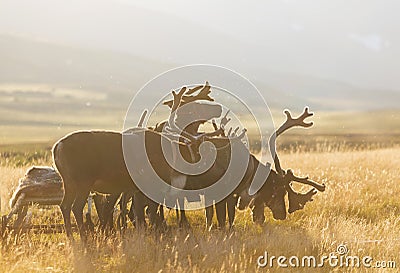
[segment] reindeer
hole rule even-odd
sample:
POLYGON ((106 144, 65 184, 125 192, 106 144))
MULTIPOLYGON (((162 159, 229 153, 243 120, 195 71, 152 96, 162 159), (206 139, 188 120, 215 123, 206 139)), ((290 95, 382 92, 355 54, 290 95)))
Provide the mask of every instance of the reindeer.
MULTIPOLYGON (((284 198, 287 191, 289 195, 290 204, 289 211, 291 213, 303 207, 305 203, 311 200, 316 191, 312 190, 305 195, 297 193, 290 187, 290 182, 295 181, 311 185, 320 191, 324 191, 326 187, 304 178, 297 178, 290 169, 284 179, 277 173, 270 169, 270 165, 263 165, 253 156, 250 153, 240 141, 242 157, 249 157, 248 165, 244 177, 235 190, 222 201, 216 203, 216 207, 218 222, 220 227, 224 227, 226 219, 226 210, 228 210, 229 224, 232 227, 235 215, 236 194, 241 196, 243 206, 246 194, 249 190, 251 181, 254 177, 256 168, 263 168, 265 172, 270 173, 261 189, 257 194, 255 212, 259 207, 258 202, 262 201, 268 204, 272 211, 275 219, 286 219, 286 209, 284 198)), ((206 140, 211 142, 218 148, 226 147, 218 152, 216 163, 211 170, 199 175, 187 175, 184 187, 183 188, 189 190, 204 188, 216 182, 224 173, 228 167, 226 164, 229 160, 229 156, 227 150, 231 149, 231 140, 224 135, 224 126, 218 129, 214 124, 215 132, 211 133, 212 137, 205 136, 201 138, 201 141, 194 139, 193 146, 197 145, 206 140)), ((287 111, 288 120, 274 133, 270 139, 270 145, 272 154, 275 148, 275 139, 285 131, 293 126, 309 127, 313 124, 305 124, 303 120, 313 114, 308 113, 308 107, 299 118, 295 119, 291 118, 290 113, 287 111)), ((172 109, 169 121, 174 128, 174 111, 179 108, 181 102, 181 98, 185 92, 183 88, 178 94, 173 92, 174 99, 172 103, 172 109)), ((213 214, 213 208, 210 206, 206 208, 207 227, 210 225, 213 214)), ((181 222, 186 220, 184 211, 181 206, 181 222)), ((274 160, 278 170, 280 170, 280 166, 276 156, 274 160)), ((183 130, 185 137, 194 137, 183 130)), ((152 149, 146 151, 147 155, 151 157, 152 149)), ((235 141, 242 139, 245 131, 235 141)), ((198 160, 198 153, 195 153, 195 157, 194 161, 198 160)), ((186 156, 185 158, 193 161, 193 157, 186 156)), ((162 150, 155 146, 151 146, 156 150, 162 150)), ((225 120, 223 126, 229 121, 225 120)), ((157 169, 157 165, 152 166, 157 169)), ((188 149, 182 149, 187 152, 188 149)), ((154 154, 160 154, 155 151, 154 154)), ((209 197, 205 195, 206 200, 209 197)))
MULTIPOLYGON (((208 101, 212 102, 215 100, 210 97, 211 87, 207 80, 204 86, 200 85, 188 90, 185 92, 183 88, 180 94, 176 95, 174 93, 174 99, 163 102, 163 105, 167 105, 171 110, 171 114, 175 114, 176 110, 176 121, 172 115, 168 120, 156 125, 155 131, 162 133, 165 127, 172 123, 174 127, 182 128, 180 132, 184 138, 181 139, 182 141, 189 140, 188 144, 191 145, 192 153, 198 154, 198 147, 205 139, 209 139, 216 136, 223 135, 223 131, 222 127, 229 121, 226 117, 229 112, 229 110, 222 119, 220 128, 217 128, 214 118, 220 117, 222 113, 222 107, 220 106, 215 107, 210 111, 204 112, 204 110, 208 110, 201 106, 208 101), (199 126, 210 120, 213 120, 214 132, 206 133, 199 132, 199 126), (191 95, 194 93, 199 90, 201 91, 195 96, 191 95), (181 107, 189 103, 190 103, 190 107, 181 107)), ((184 206, 184 201, 181 197, 178 202, 179 209, 176 209, 177 217, 180 226, 189 226, 185 213, 184 206)), ((200 196, 192 196, 190 201, 200 201, 200 196)), ((193 155, 191 160, 194 160, 195 155, 193 155)))
MULTIPOLYGON (((223 200, 215 204, 218 223, 221 228, 225 228, 226 214, 228 211, 229 225, 232 228, 235 215, 235 206, 237 202, 237 196, 241 196, 241 203, 238 208, 243 208, 249 190, 250 184, 255 174, 256 168, 263 168, 265 173, 269 173, 264 184, 256 195, 254 202, 253 213, 255 220, 259 214, 261 203, 270 207, 273 213, 274 218, 280 220, 286 219, 286 207, 284 199, 287 191, 289 195, 289 213, 302 209, 307 202, 312 201, 312 197, 318 192, 314 189, 321 191, 325 191, 325 185, 320 185, 306 178, 300 178, 295 176, 291 170, 285 172, 280 165, 279 159, 276 153, 276 138, 289 129, 297 126, 306 128, 311 127, 314 123, 307 123, 303 121, 308 117, 313 116, 306 107, 303 114, 294 119, 288 110, 285 111, 287 119, 270 137, 269 145, 271 150, 271 154, 275 154, 274 161, 277 171, 271 170, 270 164, 264 165, 248 152, 250 157, 245 176, 234 191, 227 197, 223 200), (315 188, 305 194, 301 194, 294 191, 290 184, 293 181, 310 185, 315 188)), ((222 119, 220 128, 213 122, 215 132, 210 134, 215 138, 206 137, 194 143, 198 144, 205 140, 211 141, 218 147, 218 143, 222 143, 227 144, 224 130, 226 125, 229 121, 226 116, 222 119)), ((205 182, 205 175, 199 175, 197 176, 188 176, 186 182, 185 189, 191 189, 189 185, 204 186, 209 185, 211 181, 205 182)), ((181 99, 183 92, 177 94, 173 94, 175 100, 166 102, 173 109, 178 109, 182 103, 181 99)), ((211 222, 213 215, 213 207, 209 205, 206 209, 206 222, 207 228, 211 226, 211 222)), ((227 136, 235 136, 239 128, 236 128, 232 134, 230 129, 227 136)), ((186 219, 183 209, 181 211, 181 221, 186 219)), ((175 127, 173 115, 171 115, 169 121, 175 127)), ((197 133, 197 130, 192 132, 189 136, 193 138, 193 134, 197 133)), ((216 182, 215 177, 211 177, 210 180, 216 182)), ((239 139, 245 135, 243 131, 239 139)), ((223 161, 220 155, 219 162, 223 161)), ((184 131, 186 137, 189 133, 184 131)), ((206 200, 209 197, 205 196, 206 200)))
MULTIPOLYGON (((272 209, 275 219, 286 219, 286 208, 284 200, 286 192, 289 192, 290 206, 290 212, 302 208, 307 201, 311 201, 311 197, 317 192, 311 191, 305 195, 296 193, 287 183, 278 183, 276 174, 274 171, 268 176, 264 185, 257 195, 257 201, 263 200, 268 202, 269 207, 272 209)), ((233 140, 224 136, 222 137, 205 137, 199 142, 196 138, 193 144, 198 144, 205 140, 212 142, 218 150, 216 163, 211 169, 204 173, 199 175, 187 175, 185 179, 185 184, 183 188, 189 190, 204 188, 216 182, 224 173, 228 167, 226 163, 229 162, 228 150, 232 148, 230 142, 233 140)), ((239 140, 243 137, 244 131, 242 135, 235 140, 242 145, 237 146, 241 151, 243 157, 249 157, 249 162, 246 169, 246 173, 236 189, 224 200, 216 204, 218 222, 221 227, 225 227, 226 213, 226 208, 228 210, 229 223, 232 227, 235 214, 235 195, 241 195, 244 200, 244 192, 248 192, 252 180, 255 174, 256 168, 262 168, 269 173, 270 165, 262 165, 247 149, 239 140)), ((277 130, 271 140, 275 141, 275 138, 288 129, 295 126, 309 127, 312 124, 304 124, 304 119, 311 115, 306 107, 305 113, 299 118, 290 120, 293 124, 288 121, 277 130)), ((306 178, 302 179, 294 176, 293 172, 288 171, 284 181, 295 181, 305 183, 313 186, 322 192, 326 186, 310 181, 306 178)), ((174 98, 171 114, 169 121, 175 127, 173 112, 178 109, 181 102, 181 98, 185 91, 183 89, 177 94, 173 92, 174 98)), ((156 145, 152 145, 146 152, 148 157, 156 157, 155 161, 156 163, 162 147, 156 145)), ((211 222, 213 210, 211 206, 206 208, 207 223, 211 222)), ((179 151, 188 153, 187 146, 180 146, 179 151)), ((181 210, 181 222, 185 217, 184 210, 181 210)), ((275 143, 270 141, 270 148, 275 148, 275 143)), ((159 171, 160 167, 154 164, 152 167, 159 171)), ((190 156, 186 155, 185 159, 194 161, 190 156)), ((195 153, 195 161, 198 160, 198 153, 195 153)), ((150 138, 150 132, 146 132, 146 142, 148 135, 150 138)), ((220 128, 221 135, 224 130, 220 128)), ((159 141, 151 142, 152 143, 159 143, 159 141)), ((280 168, 277 162, 277 168, 280 168)), ((206 194, 205 198, 209 198, 206 194)))
MULTIPOLYGON (((215 100, 208 95, 211 92, 209 83, 207 81, 204 85, 200 85, 186 91, 181 99, 180 107, 190 102, 190 107, 180 108, 177 111, 177 118, 176 123, 180 126, 183 124, 188 124, 183 130, 186 137, 185 139, 190 138, 191 141, 194 141, 194 136, 199 136, 198 129, 200 125, 213 118, 217 118, 221 115, 222 109, 217 103, 213 105, 206 102, 214 102, 215 100), (194 95, 193 94, 199 90, 198 94, 194 95)), ((146 199, 140 192, 133 193, 128 191, 122 195, 120 202, 121 213, 119 217, 121 226, 126 228, 126 217, 127 211, 126 202, 136 194, 137 201, 131 203, 136 203, 137 208, 148 206, 148 214, 154 216, 158 215, 154 210, 153 204, 146 199)), ((105 229, 107 225, 112 228, 113 222, 112 211, 121 194, 119 193, 102 198, 95 199, 97 206, 102 208, 103 213, 105 216, 101 219, 107 219, 100 222, 102 229, 105 229), (108 220, 106 217, 108 215, 108 220)), ((155 131, 162 133, 167 121, 166 121, 156 125, 155 131)), ((142 115, 138 127, 142 127, 143 122, 147 112, 145 111, 142 115)), ((133 206, 127 216, 134 222, 133 206)), ((160 215, 160 218, 163 219, 163 209, 161 206, 156 209, 160 215)), ((163 102, 163 104, 173 108, 173 100, 163 102)), ((187 221, 182 212, 181 225, 185 225, 187 221)), ((184 209, 183 200, 179 200, 179 207, 184 209)), ((156 223, 154 217, 149 217, 151 222, 156 223)), ((204 136, 211 136, 211 134, 204 134, 204 136)), ((129 133, 128 129, 125 133, 129 133)))
MULTIPOLYGON (((139 224, 144 223, 143 204, 151 204, 153 208, 158 206, 150 200, 143 201, 144 196, 138 189, 130 176, 125 164, 122 148, 122 133, 111 131, 77 131, 66 136, 58 141, 54 146, 52 150, 54 163, 63 180, 64 192, 64 196, 60 206, 63 215, 66 232, 68 237, 72 239, 72 234, 70 214, 72 209, 76 220, 81 238, 86 240, 86 236, 83 224, 83 207, 88 196, 91 191, 118 196, 123 192, 134 192, 135 215, 139 224)), ((166 161, 159 158, 155 158, 156 162, 160 162, 161 177, 170 183, 171 170, 166 161)), ((199 109, 205 113, 221 113, 221 106, 216 104, 198 104, 199 109)), ((162 135, 152 130, 148 130, 149 136, 148 146, 159 143, 162 135)), ((109 213, 116 202, 112 201, 107 203, 107 209, 104 210, 109 213)), ((186 156, 190 158, 190 152, 186 145, 181 144, 186 152, 186 156)), ((188 100, 199 99, 195 96, 189 96, 188 100)), ((143 122, 144 116, 143 114, 139 125, 143 122)), ((127 130, 124 134, 130 134, 127 130)))
MULTIPOLYGON (((273 213, 273 217, 278 220, 285 220, 287 215, 284 198, 288 192, 289 208, 288 212, 291 213, 304 208, 305 203, 312 201, 313 196, 317 193, 317 190, 321 192, 325 191, 325 184, 321 185, 311 180, 307 177, 301 178, 294 175, 293 171, 289 169, 286 171, 282 169, 278 155, 276 152, 276 138, 291 128, 298 127, 308 128, 312 126, 312 122, 307 123, 303 120, 314 115, 306 107, 303 113, 298 118, 293 118, 291 114, 288 110, 284 111, 287 120, 274 132, 269 141, 269 145, 271 152, 274 156, 274 163, 276 171, 271 170, 266 182, 255 195, 252 200, 253 206, 252 210, 253 214, 253 221, 259 223, 263 223, 265 219, 264 212, 264 207, 266 206, 270 208, 273 213), (295 192, 291 186, 292 181, 312 186, 313 188, 305 194, 295 192)), ((240 192, 240 200, 238 205, 239 209, 242 209, 249 205, 251 198, 247 191, 240 192)))
POLYGON ((90 191, 94 191, 106 194, 118 195, 122 192, 128 190, 137 190, 125 166, 122 150, 122 138, 120 133, 108 131, 79 131, 67 135, 56 143, 53 148, 53 158, 55 165, 63 180, 64 196, 60 206, 64 221, 67 236, 72 239, 72 235, 70 215, 72 209, 77 223, 81 238, 85 239, 86 235, 83 226, 83 217, 82 213, 85 203, 90 191))
MULTIPOLYGON (((56 143, 53 148, 53 158, 56 166, 63 180, 65 194, 60 207, 63 214, 67 236, 72 239, 70 216, 71 208, 77 221, 81 238, 85 240, 86 236, 83 227, 83 217, 82 212, 85 201, 90 191, 116 195, 122 192, 131 191, 135 192, 134 199, 134 211, 137 224, 142 225, 144 221, 144 202, 137 197, 143 197, 143 193, 140 192, 128 172, 122 150, 122 134, 118 132, 106 131, 79 131, 66 136, 56 143)), ((189 139, 190 143, 177 142, 151 129, 142 128, 138 130, 129 130, 123 133, 131 138, 131 148, 135 150, 144 144, 146 149, 145 154, 135 153, 133 161, 137 170, 142 168, 144 155, 148 158, 152 168, 165 183, 172 185, 176 177, 186 177, 184 188, 189 189, 203 188, 216 182, 225 173, 229 159, 230 150, 235 149, 243 158, 248 157, 249 161, 243 181, 239 185, 248 185, 254 172, 254 165, 258 162, 250 153, 241 141, 242 135, 233 139, 228 137, 216 137, 204 135, 199 138, 189 139), (187 162, 197 162, 198 154, 194 153, 190 144, 198 144, 206 139, 214 143, 217 148, 217 160, 212 167, 204 173, 199 175, 185 175, 175 171, 163 156, 162 139, 172 144, 177 145, 182 156, 187 162), (194 154, 196 158, 192 159, 194 154)), ((174 97, 172 109, 172 114, 169 120, 174 128, 175 112, 178 108, 186 89, 182 88, 178 94, 172 92, 174 97)), ((273 200, 273 202, 284 206, 284 195, 281 200, 273 200)), ((155 207, 159 206, 150 200, 146 200, 155 207)), ((207 103, 203 107, 210 107, 207 103)), ((220 107, 212 104, 211 107, 220 107)), ((270 206, 274 210, 275 206, 270 206)), ((224 130, 220 127, 219 131, 224 130)))

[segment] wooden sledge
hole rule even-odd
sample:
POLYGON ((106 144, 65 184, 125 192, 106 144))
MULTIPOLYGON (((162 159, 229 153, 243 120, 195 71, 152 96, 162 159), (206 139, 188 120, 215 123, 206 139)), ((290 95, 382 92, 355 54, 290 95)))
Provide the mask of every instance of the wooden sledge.
POLYGON ((0 235, 3 236, 6 231, 15 231, 16 233, 30 229, 45 233, 63 232, 63 224, 35 225, 26 224, 25 221, 29 208, 34 205, 45 206, 56 206, 60 205, 64 194, 61 177, 53 167, 31 167, 26 173, 24 177, 19 180, 18 186, 14 192, 10 202, 11 211, 6 215, 2 216, 0 220, 0 235), (10 222, 14 215, 18 216, 11 226, 10 222))

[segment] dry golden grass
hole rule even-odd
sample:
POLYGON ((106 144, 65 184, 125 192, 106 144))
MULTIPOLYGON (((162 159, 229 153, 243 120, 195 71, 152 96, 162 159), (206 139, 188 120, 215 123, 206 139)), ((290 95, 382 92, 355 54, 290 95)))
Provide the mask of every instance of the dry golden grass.
MULTIPOLYGON (((78 243, 72 245, 68 243, 65 234, 50 235, 29 233, 22 236, 17 243, 11 240, 3 244, 0 260, 0 271, 9 272, 137 272, 314 272, 398 272, 396 268, 383 271, 361 268, 331 268, 327 266, 319 269, 281 269, 257 268, 257 258, 266 251, 271 255, 300 256, 309 255, 322 256, 334 252, 339 244, 346 244, 351 255, 372 256, 374 260, 395 261, 400 266, 400 148, 369 151, 318 153, 301 153, 281 154, 282 166, 291 168, 300 174, 308 175, 315 180, 326 183, 327 187, 326 192, 317 194, 314 202, 307 204, 305 209, 289 216, 287 220, 279 222, 273 220, 270 212, 266 210, 267 221, 262 227, 252 223, 249 211, 240 212, 235 222, 237 227, 233 233, 218 230, 204 231, 204 219, 203 212, 188 212, 193 227, 190 231, 180 230, 173 226, 171 230, 160 236, 148 231, 129 230, 124 239, 117 236, 106 239, 99 237, 90 241, 88 249, 84 250, 78 243)), ((8 200, 11 188, 16 184, 18 178, 25 172, 25 168, 0 167, 1 198, 8 200)), ((37 212, 35 221, 49 221, 37 212)), ((168 220, 172 223, 173 213, 169 213, 168 220)))

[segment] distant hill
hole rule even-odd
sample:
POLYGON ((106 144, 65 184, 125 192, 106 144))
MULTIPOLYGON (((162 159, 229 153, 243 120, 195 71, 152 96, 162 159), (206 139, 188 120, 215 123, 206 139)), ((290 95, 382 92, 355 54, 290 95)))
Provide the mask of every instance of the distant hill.
MULTIPOLYGON (((40 84, 55 89, 59 88, 84 91, 89 94, 104 94, 104 103, 109 103, 125 109, 134 93, 150 79, 166 70, 179 66, 179 64, 161 62, 127 54, 103 50, 96 50, 53 44, 0 34, 0 95, 3 95, 1 85, 8 84, 40 84)), ((400 92, 380 90, 371 90, 361 89, 345 83, 311 77, 277 73, 273 71, 265 71, 265 78, 253 80, 272 108, 280 109, 284 108, 301 109, 305 105, 309 105, 318 110, 348 110, 355 111, 383 109, 399 109, 400 92)), ((252 102, 255 108, 259 102, 256 97, 252 102)), ((153 98, 149 93, 149 99, 159 99, 153 98)))
POLYGON ((309 105, 315 109, 330 111, 344 110, 349 111, 381 110, 386 109, 400 109, 400 92, 387 90, 377 90, 363 89, 353 85, 337 81, 297 75, 284 75, 271 72, 273 76, 269 77, 268 82, 271 87, 279 86, 287 94, 293 94, 293 97, 298 97, 303 99, 309 105))
POLYGON ((14 37, 2 35, 0 35, 0 83, 5 83, 44 84, 56 87, 66 87, 103 92, 107 94, 107 99, 111 102, 126 102, 126 99, 130 97, 145 83, 156 74, 165 71, 173 66, 133 56, 111 52, 70 47, 51 44, 14 37))
MULTIPOLYGON (((55 141, 70 131, 94 128, 120 130, 131 98, 147 81, 165 70, 179 66, 172 63, 165 63, 116 52, 71 47, 4 35, 0 35, 0 144, 55 141)), ((363 90, 343 83, 309 77, 285 75, 270 71, 265 78, 252 80, 268 102, 278 123, 283 119, 282 110, 287 108, 299 113, 306 104, 316 111, 314 133, 325 134, 374 133, 397 133, 399 118, 398 111, 387 112, 378 109, 398 109, 399 93, 386 91, 363 90), (371 111, 366 116, 360 112, 371 111)), ((258 98, 251 97, 249 106, 254 110, 260 103, 258 98)), ((148 99, 154 101, 159 100, 149 92, 148 99)))

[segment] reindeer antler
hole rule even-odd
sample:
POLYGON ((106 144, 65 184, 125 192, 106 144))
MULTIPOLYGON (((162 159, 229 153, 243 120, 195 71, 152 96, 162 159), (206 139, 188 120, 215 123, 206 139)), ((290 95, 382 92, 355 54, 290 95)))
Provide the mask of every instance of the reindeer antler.
POLYGON ((305 108, 302 114, 297 118, 293 118, 289 110, 285 110, 284 113, 285 114, 287 118, 285 122, 276 132, 276 137, 278 136, 288 129, 293 127, 298 126, 306 128, 313 126, 313 122, 308 122, 308 123, 304 121, 305 119, 314 115, 314 113, 310 113, 308 107, 305 107, 305 108))
POLYGON ((228 113, 229 115, 230 110, 228 110, 225 115, 221 120, 220 124, 220 128, 225 129, 225 127, 227 124, 228 123, 231 121, 231 118, 227 118, 228 113))
POLYGON ((291 183, 287 184, 286 188, 288 192, 289 206, 288 212, 291 213, 295 212, 295 211, 303 209, 306 203, 309 202, 313 201, 313 196, 318 192, 314 189, 312 189, 308 191, 308 192, 304 194, 295 192, 291 186, 290 184, 291 183))
POLYGON ((174 91, 172 91, 173 99, 173 104, 171 110, 171 111, 175 111, 176 110, 180 107, 182 98, 187 88, 186 87, 182 87, 178 94, 174 91))
MULTIPOLYGON (((215 120, 213 118, 212 123, 214 130, 214 132, 206 133, 201 136, 200 139, 209 139, 216 136, 221 136, 225 137, 225 127, 227 123, 232 119, 230 117, 228 120, 227 116, 230 111, 229 109, 223 118, 222 117, 219 128, 215 120)), ((238 126, 233 134, 232 133, 232 138, 237 136, 235 134, 239 128, 238 126)), ((247 129, 244 129, 244 132, 239 136, 237 137, 243 138, 246 131, 245 130, 247 129)), ((228 134, 228 138, 229 137, 231 132, 232 128, 231 128, 228 134)))
MULTIPOLYGON (((186 95, 190 95, 194 93, 203 88, 203 85, 199 85, 197 86, 196 86, 190 89, 186 92, 186 95)), ((206 84, 208 83, 206 80, 206 84)))
POLYGON ((234 129, 232 133, 232 127, 229 128, 227 136, 230 139, 241 139, 239 140, 243 139, 247 131, 247 129, 246 128, 242 129, 242 131, 240 135, 237 135, 237 133, 240 127, 239 126, 235 128, 235 131, 234 129))
POLYGON ((286 121, 272 134, 270 138, 269 143, 271 154, 275 155, 274 156, 274 160, 276 171, 282 176, 284 175, 284 171, 281 167, 278 155, 277 154, 275 149, 276 147, 276 138, 283 133, 289 129, 297 126, 307 128, 312 126, 313 124, 312 122, 308 123, 307 124, 304 120, 309 117, 314 115, 312 114, 314 113, 310 113, 308 107, 305 107, 304 111, 303 112, 299 117, 295 118, 292 117, 290 112, 286 109, 284 112, 286 116, 286 121))
POLYGON ((231 137, 235 137, 236 135, 236 134, 240 128, 238 125, 235 129, 235 131, 234 129, 231 135, 231 137))
MULTIPOLYGON (((208 81, 206 81, 205 85, 200 85, 188 90, 181 98, 182 100, 181 105, 182 105, 198 100, 202 100, 213 101, 215 100, 211 97, 209 95, 211 91, 211 86, 210 86, 208 81), (199 90, 200 90, 198 94, 196 95, 191 95, 194 93, 199 90)), ((169 101, 164 101, 163 104, 169 106, 171 109, 174 101, 172 100, 167 100, 169 101)))
POLYGON ((173 97, 173 103, 171 109, 170 115, 168 120, 168 124, 171 129, 175 131, 179 131, 179 129, 175 123, 176 110, 180 107, 181 103, 181 99, 183 95, 186 90, 186 87, 182 87, 180 91, 177 94, 173 89, 172 93, 173 97))
MULTIPOLYGON (((228 113, 229 115, 230 110, 228 110, 225 115, 221 120, 219 128, 215 120, 213 118, 212 123, 213 127, 215 131, 214 135, 218 135, 225 136, 225 127, 227 123, 231 120, 231 118, 227 118, 228 113)), ((231 127, 228 133, 228 136, 232 135, 231 134, 232 129, 231 127)))
POLYGON ((315 189, 322 192, 325 191, 325 184, 319 184, 311 180, 307 177, 302 178, 294 175, 293 171, 289 169, 286 171, 281 168, 280 161, 276 151, 276 138, 283 133, 289 129, 293 127, 299 127, 308 128, 312 126, 314 122, 305 122, 306 118, 313 116, 313 113, 309 112, 309 108, 306 106, 303 112, 298 118, 293 118, 291 114, 288 110, 283 111, 286 116, 286 120, 274 133, 270 138, 269 142, 271 153, 274 154, 274 161, 276 170, 283 179, 286 188, 289 195, 289 211, 290 213, 303 208, 306 203, 312 201, 312 198, 316 193, 315 189), (301 194, 294 191, 290 184, 292 181, 312 186, 314 188, 305 194, 301 194))
POLYGON ((240 135, 236 136, 236 138, 241 140, 242 139, 243 139, 247 131, 247 129, 245 128, 243 129, 242 130, 242 131, 240 135))
POLYGON ((214 101, 214 99, 209 96, 209 95, 211 91, 211 87, 208 81, 207 80, 205 84, 203 87, 199 92, 197 95, 191 96, 185 96, 184 98, 184 102, 185 104, 193 101, 199 100, 203 100, 214 101))
POLYGON ((216 122, 215 119, 212 119, 212 124, 215 131, 218 130, 218 127, 216 122))
POLYGON ((142 114, 138 124, 137 127, 143 127, 144 120, 148 112, 147 110, 144 110, 142 114))
POLYGON ((324 192, 326 188, 325 184, 319 184, 311 180, 307 177, 302 178, 295 176, 292 170, 290 169, 288 169, 285 176, 285 180, 289 182, 292 181, 298 182, 302 184, 309 185, 321 192, 324 192))

